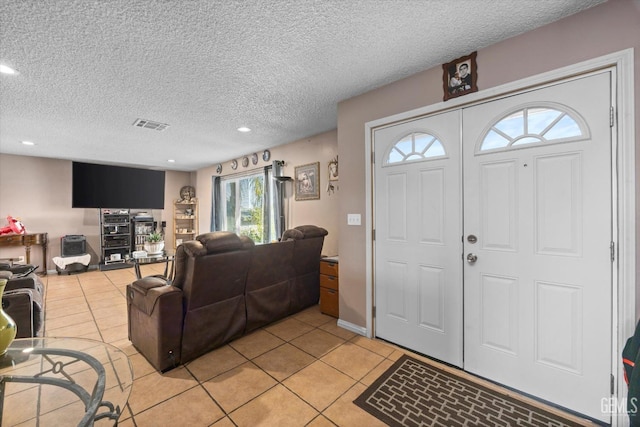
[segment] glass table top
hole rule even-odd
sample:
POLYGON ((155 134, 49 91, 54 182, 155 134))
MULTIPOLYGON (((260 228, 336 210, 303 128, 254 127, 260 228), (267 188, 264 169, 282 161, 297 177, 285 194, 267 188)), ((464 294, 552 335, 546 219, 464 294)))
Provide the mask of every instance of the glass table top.
POLYGON ((13 341, 6 354, 0 357, 0 425, 5 426, 24 425, 53 426, 67 425, 82 426, 106 426, 117 425, 117 420, 124 409, 130 394, 133 380, 132 366, 126 354, 116 347, 99 341, 77 338, 60 338, 49 337, 17 339, 13 341))
POLYGON ((147 254, 146 256, 138 257, 131 257, 129 260, 130 263, 145 264, 158 263, 166 261, 170 261, 174 259, 174 255, 170 253, 166 252, 155 254, 147 254))

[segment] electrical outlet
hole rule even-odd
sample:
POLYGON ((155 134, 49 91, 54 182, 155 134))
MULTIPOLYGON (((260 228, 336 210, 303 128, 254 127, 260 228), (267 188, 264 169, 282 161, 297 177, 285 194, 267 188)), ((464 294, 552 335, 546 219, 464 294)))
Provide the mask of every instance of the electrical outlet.
POLYGON ((348 214, 347 217, 347 224, 350 225, 361 225, 361 215, 359 214, 348 214))

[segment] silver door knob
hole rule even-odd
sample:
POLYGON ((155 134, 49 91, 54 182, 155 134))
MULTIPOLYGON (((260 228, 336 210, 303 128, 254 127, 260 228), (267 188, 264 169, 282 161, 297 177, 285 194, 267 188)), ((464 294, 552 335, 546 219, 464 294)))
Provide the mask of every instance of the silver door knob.
POLYGON ((474 264, 477 260, 477 255, 473 254, 474 253, 469 253, 466 258, 468 263, 470 264, 474 264))

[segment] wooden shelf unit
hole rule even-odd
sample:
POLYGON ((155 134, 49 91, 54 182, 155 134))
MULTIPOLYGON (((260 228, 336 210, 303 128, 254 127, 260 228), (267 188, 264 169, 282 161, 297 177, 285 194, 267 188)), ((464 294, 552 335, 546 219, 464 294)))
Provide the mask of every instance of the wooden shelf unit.
POLYGON ((174 225, 174 250, 183 242, 196 239, 195 238, 198 234, 198 203, 197 199, 193 199, 190 201, 185 201, 181 200, 174 202, 174 211, 173 215, 174 225), (190 208, 191 213, 187 212, 190 208))

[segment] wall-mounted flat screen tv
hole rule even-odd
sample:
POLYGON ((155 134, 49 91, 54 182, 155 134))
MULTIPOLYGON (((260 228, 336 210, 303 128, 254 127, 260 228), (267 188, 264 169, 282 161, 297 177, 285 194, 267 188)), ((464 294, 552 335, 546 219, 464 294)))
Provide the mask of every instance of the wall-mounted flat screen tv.
POLYGON ((153 170, 76 162, 73 162, 72 173, 72 208, 110 208, 133 209, 164 209, 165 172, 153 170))

